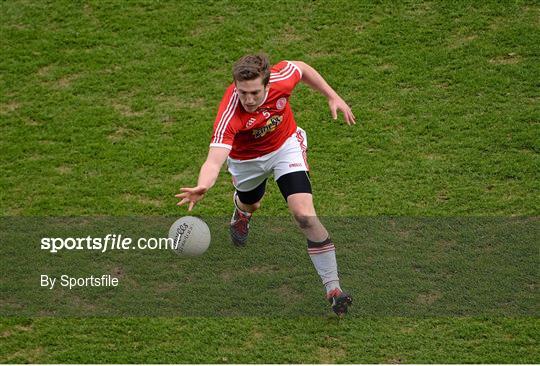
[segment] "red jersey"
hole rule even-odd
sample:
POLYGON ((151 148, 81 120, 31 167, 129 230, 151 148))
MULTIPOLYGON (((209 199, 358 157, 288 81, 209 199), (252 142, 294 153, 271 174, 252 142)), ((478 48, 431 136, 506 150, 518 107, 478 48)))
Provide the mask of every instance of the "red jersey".
POLYGON ((289 98, 294 88, 302 76, 300 69, 294 63, 287 61, 282 61, 272 67, 268 88, 268 92, 265 99, 255 112, 251 113, 245 110, 239 100, 238 94, 234 83, 228 87, 221 102, 214 126, 214 130, 210 146, 225 147, 231 149, 230 158, 244 160, 256 158, 272 152, 280 148, 285 141, 296 131, 297 127, 289 102, 289 98))

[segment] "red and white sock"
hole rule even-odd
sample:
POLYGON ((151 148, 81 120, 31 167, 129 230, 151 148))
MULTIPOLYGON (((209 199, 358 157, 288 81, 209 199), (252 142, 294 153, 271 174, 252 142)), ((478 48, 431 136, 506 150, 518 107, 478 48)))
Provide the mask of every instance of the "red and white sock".
POLYGON ((327 293, 337 289, 341 290, 339 283, 337 264, 334 245, 331 239, 328 238, 322 242, 315 242, 308 240, 307 242, 308 246, 307 250, 313 264, 322 281, 327 293))

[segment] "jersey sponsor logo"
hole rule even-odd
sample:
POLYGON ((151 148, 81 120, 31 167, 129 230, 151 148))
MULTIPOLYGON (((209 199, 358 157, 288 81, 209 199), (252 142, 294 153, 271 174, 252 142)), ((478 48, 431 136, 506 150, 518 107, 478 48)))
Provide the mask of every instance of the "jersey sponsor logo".
POLYGON ((289 168, 300 167, 304 164, 301 163, 291 163, 290 165, 289 163, 289 168))
POLYGON ((287 100, 285 97, 283 97, 279 99, 278 100, 276 103, 276 108, 279 110, 283 110, 285 108, 287 100))
POLYGON ((251 117, 246 124, 246 128, 249 128, 255 123, 256 119, 255 117, 251 117))
POLYGON ((256 129, 253 130, 253 136, 255 139, 260 138, 264 136, 268 133, 274 131, 281 122, 283 118, 282 116, 278 115, 277 115, 267 120, 266 126, 256 129))

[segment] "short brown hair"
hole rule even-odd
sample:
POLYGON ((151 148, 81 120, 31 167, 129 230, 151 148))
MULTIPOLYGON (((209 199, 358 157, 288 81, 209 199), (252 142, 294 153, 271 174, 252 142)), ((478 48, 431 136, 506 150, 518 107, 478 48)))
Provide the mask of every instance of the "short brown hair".
POLYGON ((257 54, 255 55, 246 55, 241 58, 234 64, 233 71, 233 77, 235 81, 253 80, 259 77, 262 77, 263 84, 265 87, 268 83, 270 78, 270 70, 269 59, 266 54, 257 54))

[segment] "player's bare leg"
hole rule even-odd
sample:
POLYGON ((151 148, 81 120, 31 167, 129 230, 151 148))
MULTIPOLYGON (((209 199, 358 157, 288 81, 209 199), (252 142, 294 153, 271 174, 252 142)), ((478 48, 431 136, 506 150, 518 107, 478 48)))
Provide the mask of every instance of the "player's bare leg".
POLYGON ((337 268, 337 264, 334 245, 329 236, 328 232, 316 215, 312 194, 308 193, 297 193, 288 196, 287 201, 289 208, 299 227, 306 236, 308 245, 308 253, 325 287, 328 299, 332 305, 332 308, 336 314, 341 315, 347 312, 347 308, 352 302, 351 297, 342 291, 340 287, 337 268))
POLYGON ((316 215, 315 208, 314 209, 312 194, 308 193, 296 193, 287 197, 287 201, 289 208, 295 219, 299 227, 303 232, 308 240, 315 242, 320 242, 328 238, 329 234, 316 215))

